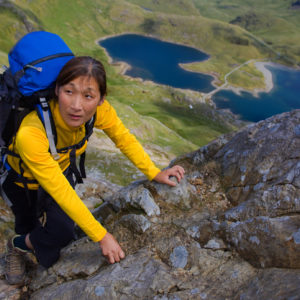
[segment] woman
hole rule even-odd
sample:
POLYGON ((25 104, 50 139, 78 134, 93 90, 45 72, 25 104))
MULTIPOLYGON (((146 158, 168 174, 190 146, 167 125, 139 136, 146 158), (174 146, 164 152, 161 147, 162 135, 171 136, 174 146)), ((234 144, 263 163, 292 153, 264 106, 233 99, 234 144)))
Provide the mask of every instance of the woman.
MULTIPOLYGON (((41 265, 47 268, 53 265, 59 258, 60 250, 74 238, 74 221, 94 241, 99 243, 102 252, 107 258, 110 263, 119 262, 125 255, 119 244, 93 216, 75 192, 74 188, 73 169, 70 164, 70 150, 62 153, 57 161, 53 159, 49 151, 49 142, 43 124, 34 110, 24 118, 13 142, 10 149, 21 157, 9 156, 8 163, 12 169, 3 185, 3 191, 12 203, 12 209, 15 216, 15 230, 17 235, 8 242, 6 260, 6 279, 11 284, 22 284, 25 277, 25 271, 24 254, 32 250, 41 265), (41 223, 37 211, 45 213, 46 217, 45 225, 41 223), (27 184, 17 181, 21 174, 26 180, 27 184)), ((57 148, 64 148, 80 142, 85 137, 85 124, 96 114, 94 126, 104 131, 116 145, 149 179, 172 186, 177 185, 168 178, 175 175, 179 183, 184 175, 183 167, 177 166, 161 171, 155 166, 134 136, 126 129, 110 104, 105 100, 106 92, 106 75, 103 65, 98 61, 90 57, 83 56, 74 58, 65 65, 57 78, 55 92, 56 98, 49 102, 57 134, 57 148)), ((82 154, 86 147, 86 141, 76 152, 76 156, 82 154)))

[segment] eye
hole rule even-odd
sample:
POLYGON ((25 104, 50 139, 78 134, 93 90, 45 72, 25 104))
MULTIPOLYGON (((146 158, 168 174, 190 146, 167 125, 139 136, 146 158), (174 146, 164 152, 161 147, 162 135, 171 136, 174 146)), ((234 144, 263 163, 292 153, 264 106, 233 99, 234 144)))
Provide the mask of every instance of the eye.
POLYGON ((85 98, 88 99, 92 99, 95 97, 93 95, 88 93, 89 94, 85 94, 85 98))
POLYGON ((72 95, 72 90, 67 88, 65 89, 64 90, 65 93, 70 95, 71 93, 72 95))

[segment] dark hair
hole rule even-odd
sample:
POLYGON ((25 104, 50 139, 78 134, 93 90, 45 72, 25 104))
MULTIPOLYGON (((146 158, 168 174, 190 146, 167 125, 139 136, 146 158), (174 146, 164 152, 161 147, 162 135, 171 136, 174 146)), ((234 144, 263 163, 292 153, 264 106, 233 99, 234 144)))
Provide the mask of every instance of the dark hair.
POLYGON ((101 97, 102 101, 106 93, 106 73, 103 64, 99 61, 89 56, 77 56, 68 61, 61 70, 57 78, 56 83, 57 88, 58 88, 81 76, 86 76, 94 78, 98 84, 101 97))

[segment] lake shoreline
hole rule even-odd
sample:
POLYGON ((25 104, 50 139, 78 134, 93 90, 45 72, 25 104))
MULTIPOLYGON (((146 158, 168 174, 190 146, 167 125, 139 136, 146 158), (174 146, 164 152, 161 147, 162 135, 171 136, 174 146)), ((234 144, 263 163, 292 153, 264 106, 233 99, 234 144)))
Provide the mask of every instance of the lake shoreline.
POLYGON ((192 45, 189 45, 182 43, 177 42, 172 40, 164 39, 148 34, 139 33, 131 32, 125 32, 118 34, 114 34, 99 38, 100 39, 95 40, 95 43, 103 48, 99 43, 107 39, 120 36, 129 34, 142 36, 145 37, 156 39, 161 41, 187 47, 192 48, 196 50, 200 51, 210 57, 210 55, 205 51, 204 50, 192 45))
MULTIPOLYGON (((133 68, 131 65, 123 61, 118 61, 114 62, 113 58, 110 55, 108 51, 104 47, 100 45, 100 42, 105 40, 111 38, 128 34, 132 34, 147 37, 153 38, 159 40, 163 42, 168 42, 170 43, 187 47, 200 51, 209 56, 205 51, 199 50, 199 48, 184 44, 165 40, 149 35, 142 34, 129 32, 119 34, 111 35, 100 38, 95 41, 96 44, 101 47, 108 58, 108 63, 113 66, 118 67, 118 73, 123 76, 132 81, 136 80, 145 84, 165 86, 171 87, 176 90, 183 92, 194 94, 203 94, 203 92, 191 89, 185 89, 171 86, 164 84, 157 83, 153 81, 148 79, 144 79, 140 77, 133 77, 125 73, 133 68)), ((202 97, 199 97, 199 102, 204 103, 209 101, 210 105, 215 107, 214 102, 211 100, 202 101, 202 97)), ((180 68, 188 72, 184 67, 179 64, 180 68)), ((201 74, 208 75, 214 77, 210 74, 201 73, 201 74)))
MULTIPOLYGON (((261 92, 269 93, 273 88, 274 86, 272 72, 265 67, 269 65, 274 65, 276 64, 270 61, 268 62, 256 62, 255 65, 258 70, 263 73, 265 84, 265 88, 263 88, 250 90, 238 87, 230 86, 224 87, 223 90, 229 90, 239 95, 243 92, 251 93, 254 97, 258 97, 261 92)), ((112 58, 104 47, 102 47, 105 53, 108 58, 108 62, 112 65, 119 67, 119 74, 126 77, 131 80, 138 80, 142 82, 150 82, 153 84, 159 84, 139 77, 132 77, 126 74, 132 67, 127 63, 122 61, 114 62, 112 58)), ((198 48, 188 45, 171 41, 168 41, 160 39, 151 35, 140 34, 140 33, 125 32, 125 33, 116 34, 103 37, 96 40, 95 43, 100 46, 100 42, 110 38, 128 34, 132 34, 144 36, 149 37, 179 45, 190 47, 200 51, 208 55, 208 54, 198 48)), ((217 88, 220 81, 218 75, 213 73, 198 72, 201 74, 208 75, 213 77, 212 85, 217 88)), ((179 64, 180 67, 186 71, 190 71, 184 68, 184 64, 179 64)), ((195 91, 202 94, 206 94, 199 91, 195 91)), ((185 89, 188 90, 194 91, 190 89, 185 89)))
MULTIPOLYGON (((177 67, 172 71, 179 68, 192 73, 199 73, 209 76, 202 81, 202 76, 194 75, 197 79, 200 78, 199 83, 193 78, 186 83, 192 82, 194 84, 180 84, 190 77, 186 73, 178 73, 181 75, 174 78, 180 83, 173 84, 173 81, 162 80, 165 84, 158 83, 153 76, 144 76, 144 72, 135 72, 139 77, 130 76, 128 72, 131 68, 135 71, 135 65, 130 65, 124 61, 115 61, 106 48, 102 46, 107 44, 100 42, 109 38, 108 36, 97 40, 98 45, 103 49, 107 56, 107 60, 115 67, 115 72, 125 77, 129 80, 139 82, 148 86, 167 87, 178 90, 182 93, 186 93, 193 92, 195 97, 192 97, 194 103, 205 103, 214 107, 218 110, 228 109, 241 120, 247 120, 255 122, 275 114, 299 107, 298 94, 299 85, 297 80, 299 73, 292 72, 294 68, 270 61, 262 59, 249 59, 243 63, 234 65, 229 72, 225 73, 224 82, 220 80, 220 74, 216 72, 196 72, 186 69, 184 64, 180 60, 176 60, 177 67), (245 65, 251 63, 256 71, 255 79, 259 81, 259 87, 243 88, 239 86, 230 85, 227 79, 233 73, 245 65), (289 88, 283 92, 288 83, 289 88)), ((125 44, 139 46, 134 44, 140 35, 141 40, 146 37, 138 34, 134 34, 136 37, 131 36, 128 41, 124 34, 112 35, 113 37, 120 36, 120 40, 125 44)), ((165 70, 164 75, 169 76, 170 71, 167 64, 162 61, 160 65, 161 71, 165 70)), ((115 50, 121 53, 115 57, 122 57, 122 43, 115 50)), ((188 56, 193 58, 197 61, 198 56, 188 56)), ((149 44, 145 50, 145 54, 149 49, 149 44)), ((170 52, 165 53, 162 51, 167 56, 171 55, 170 52)), ((142 61, 146 58, 138 56, 142 61)), ((176 43, 169 42, 175 47, 176 43)), ((134 53, 133 49, 130 53, 134 53)), ((144 53, 140 51, 138 54, 144 53)), ((156 49, 157 52, 161 49, 156 49)), ((123 59, 126 60, 126 55, 123 59)), ((206 59, 210 56, 205 56, 206 59)), ((158 59, 155 55, 156 61, 158 59)), ((143 70, 142 64, 141 70, 143 70)))
MULTIPOLYGON (((265 83, 265 88, 261 89, 248 90, 243 88, 236 87, 230 86, 225 87, 221 90, 229 90, 237 94, 237 95, 241 95, 242 92, 246 92, 250 93, 255 97, 259 97, 259 93, 263 92, 268 93, 273 89, 274 85, 272 72, 264 66, 271 65, 276 65, 271 62, 257 62, 256 64, 258 65, 257 69, 262 72, 264 77, 265 83)), ((106 54, 109 58, 109 62, 111 65, 119 67, 119 74, 124 76, 130 80, 137 80, 141 82, 148 83, 155 85, 163 85, 150 80, 146 80, 140 77, 132 77, 126 74, 132 67, 128 63, 120 61, 114 63, 112 58, 109 55, 105 48, 102 48, 105 50, 106 54)), ((215 74, 207 73, 202 73, 200 74, 209 75, 213 77, 212 85, 217 88, 216 82, 219 82, 219 78, 215 74)), ((174 89, 178 89, 184 91, 184 90, 192 92, 196 92, 205 95, 203 92, 190 89, 182 89, 173 87, 174 89)), ((210 101, 213 102, 213 100, 210 101)))
POLYGON ((276 64, 270 61, 266 62, 255 62, 255 67, 262 73, 264 77, 265 87, 263 88, 255 88, 251 90, 243 88, 231 86, 224 87, 223 90, 229 90, 233 92, 238 95, 241 95, 242 92, 246 92, 251 94, 255 97, 257 98, 259 97, 259 93, 269 93, 274 88, 273 77, 272 73, 268 68, 267 70, 266 66, 272 66, 276 65, 276 64))

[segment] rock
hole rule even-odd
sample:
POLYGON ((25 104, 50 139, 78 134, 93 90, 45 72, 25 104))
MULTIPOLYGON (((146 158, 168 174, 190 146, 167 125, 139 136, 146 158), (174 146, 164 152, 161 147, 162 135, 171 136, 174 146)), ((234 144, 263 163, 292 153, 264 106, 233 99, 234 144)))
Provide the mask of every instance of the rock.
POLYGON ((92 213, 97 220, 101 223, 104 223, 106 220, 115 215, 115 212, 113 207, 109 202, 105 202, 96 208, 97 209, 92 210, 92 213))
POLYGON ((233 298, 237 300, 240 299, 246 300, 255 299, 287 299, 294 300, 299 299, 300 291, 300 270, 276 269, 269 269, 265 270, 260 270, 257 276, 256 276, 248 283, 246 287, 233 298))
MULTIPOLYGON (((188 182, 186 178, 183 178, 181 184, 177 184, 174 188, 164 184, 155 183, 151 183, 151 186, 148 185, 148 187, 153 194, 155 198, 159 198, 160 200, 173 205, 177 206, 182 209, 191 209, 191 203, 194 199, 193 195, 195 192, 194 187, 188 182)), ((177 183, 177 179, 175 177, 171 177, 171 180, 177 183)))
POLYGON ((185 247, 183 246, 179 246, 175 248, 174 249, 170 256, 171 265, 176 268, 183 268, 185 267, 187 263, 188 253, 185 247))
POLYGON ((296 110, 291 112, 276 116, 249 126, 235 135, 214 157, 221 164, 221 183, 226 187, 228 198, 235 207, 225 212, 224 217, 226 221, 223 225, 224 233, 220 235, 228 242, 246 259, 256 266, 265 267, 299 268, 299 245, 295 242, 293 237, 297 238, 300 218, 297 214, 300 210, 300 191, 297 184, 299 175, 300 155, 300 138, 298 134, 298 129, 300 118, 300 111, 296 110))
POLYGON ((113 300, 124 299, 143 299, 151 297, 157 293, 168 292, 172 287, 176 285, 176 281, 170 273, 170 269, 160 261, 152 257, 152 253, 144 249, 133 255, 128 256, 119 264, 112 265, 104 269, 88 280, 77 280, 59 285, 55 285, 39 291, 32 294, 31 299, 67 299, 109 299, 113 300))
POLYGON ((225 252, 220 250, 214 251, 200 248, 198 244, 194 244, 190 250, 193 262, 192 263, 192 268, 186 272, 185 276, 181 276, 181 281, 178 285, 178 291, 168 294, 168 297, 177 297, 181 299, 231 299, 242 289, 243 285, 251 281, 254 276, 256 276, 257 272, 251 265, 229 252, 225 252))
POLYGON ((23 292, 15 286, 8 285, 5 280, 0 280, 0 299, 3 300, 16 300, 21 299, 23 292))
MULTIPOLYGON (((235 135, 214 157, 222 166, 222 182, 228 189, 234 187, 249 187, 252 193, 264 189, 268 186, 282 184, 291 184, 299 172, 300 142, 299 136, 296 134, 300 117, 300 110, 295 111, 270 118, 265 121, 250 125, 235 135)), ((232 201, 239 201, 235 197, 232 201)), ((250 193, 246 199, 250 197, 250 193)), ((239 195, 240 200, 242 195, 239 195)))
POLYGON ((75 279, 79 277, 87 277, 95 273, 100 267, 107 265, 106 259, 102 256, 100 248, 98 243, 91 242, 87 237, 85 237, 71 244, 62 250, 60 259, 55 265, 47 270, 41 267, 35 271, 34 277, 30 284, 30 289, 34 291, 44 286, 55 283, 58 277, 61 281, 65 281, 75 279))
POLYGON ((173 220, 173 223, 177 226, 184 228, 187 234, 197 241, 200 242, 201 245, 205 245, 209 240, 213 234, 213 223, 208 212, 203 212, 201 213, 197 212, 186 218, 184 217, 173 220))
POLYGON ((84 199, 84 202, 89 209, 93 209, 97 206, 111 197, 115 193, 122 188, 120 186, 112 183, 102 178, 92 178, 88 176, 84 181, 84 184, 78 184, 76 187, 76 191, 78 195, 81 199, 84 199))
POLYGON ((212 239, 210 240, 209 240, 207 244, 204 247, 204 248, 209 249, 218 250, 225 249, 227 248, 224 242, 222 241, 224 240, 218 239, 212 239))
POLYGON ((300 224, 300 216, 286 216, 274 218, 270 218, 265 216, 261 216, 243 221, 230 223, 228 222, 223 224, 226 232, 226 240, 231 242, 234 247, 240 254, 244 258, 255 266, 264 268, 269 267, 296 268, 300 268, 300 236, 299 232, 300 224))
MULTIPOLYGON (((186 155, 186 158, 190 160, 191 164, 200 167, 203 163, 207 163, 219 150, 223 148, 234 135, 235 134, 231 133, 229 134, 220 136, 220 137, 214 140, 208 144, 202 147, 198 150, 189 154, 186 155)), ((178 159, 176 159, 171 163, 174 164, 178 163, 178 159)), ((180 161, 183 158, 179 158, 180 161)))
POLYGON ((151 223, 147 218, 142 215, 129 214, 124 216, 120 219, 121 224, 125 225, 124 226, 137 233, 144 233, 149 227, 150 229, 151 223))
POLYGON ((14 226, 13 222, 14 218, 12 213, 9 207, 8 206, 0 196, 0 253, 1 253, 5 252, 6 246, 7 241, 9 237, 13 236, 14 232, 14 226))
MULTIPOLYGON (((238 132, 223 136, 198 150, 175 159, 170 165, 179 164, 185 167, 185 178, 175 187, 165 186, 154 182, 138 181, 109 195, 93 213, 117 239, 126 253, 125 259, 115 265, 108 265, 97 245, 86 238, 81 238, 64 249, 60 259, 52 268, 45 271, 33 264, 30 275, 31 281, 27 292, 31 299, 134 299, 165 300, 178 299, 183 300, 198 299, 298 299, 300 282, 300 133, 300 110, 294 110, 248 126, 238 132)), ((3 280, 3 260, 0 259, 0 280, 3 280)), ((12 292, 21 297, 24 292, 15 288, 12 292)))
POLYGON ((123 188, 118 192, 111 197, 108 201, 118 209, 130 208, 131 207, 135 209, 139 209, 145 212, 149 216, 160 215, 160 210, 153 198, 149 190, 145 188, 141 182, 136 182, 127 187, 123 188))

